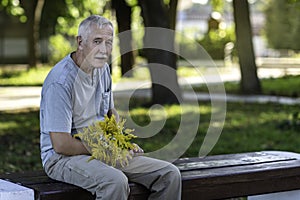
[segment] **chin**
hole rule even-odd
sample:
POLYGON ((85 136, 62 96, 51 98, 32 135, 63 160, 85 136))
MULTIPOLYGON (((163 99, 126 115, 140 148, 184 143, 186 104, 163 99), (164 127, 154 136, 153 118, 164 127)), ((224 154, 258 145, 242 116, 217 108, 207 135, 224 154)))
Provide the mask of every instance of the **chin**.
POLYGON ((102 68, 104 65, 105 67, 106 61, 107 60, 103 61, 105 60, 98 61, 100 60, 96 60, 93 64, 94 67, 97 68, 102 68))
POLYGON ((95 67, 93 68, 101 68, 105 66, 105 63, 101 64, 92 65, 95 67))
POLYGON ((100 68, 104 67, 106 62, 101 63, 103 62, 100 63, 98 62, 91 65, 95 68, 100 68))

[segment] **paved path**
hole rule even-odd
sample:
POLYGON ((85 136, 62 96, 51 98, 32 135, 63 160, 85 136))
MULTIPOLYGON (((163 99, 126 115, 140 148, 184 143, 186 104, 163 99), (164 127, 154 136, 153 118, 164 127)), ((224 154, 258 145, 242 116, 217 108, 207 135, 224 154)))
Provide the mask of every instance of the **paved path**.
POLYGON ((10 110, 26 108, 39 108, 41 87, 0 87, 0 110, 10 110))
MULTIPOLYGON (((7 110, 11 110, 25 108, 39 108, 41 87, 0 87, 0 111, 7 110)), ((300 104, 300 98, 294 98, 273 96, 257 95, 236 95, 226 94, 226 102, 245 102, 252 103, 256 102, 261 103, 266 103, 270 102, 273 103, 278 103, 291 105, 300 104)), ((183 95, 184 99, 189 100, 196 100, 194 99, 209 101, 212 97, 215 100, 224 100, 224 95, 220 95, 216 94, 212 95, 205 93, 198 93, 195 95, 188 91, 184 91, 183 95)), ((133 90, 129 88, 126 90, 122 90, 118 89, 114 92, 115 98, 125 97, 132 93, 133 90)), ((150 89, 146 87, 143 89, 139 89, 135 94, 136 96, 141 97, 150 97, 151 93, 150 89)))
MULTIPOLYGON (((7 110, 11 110, 23 108, 39 108, 40 100, 41 87, 0 87, 0 111, 7 110)), ((287 104, 300 104, 300 98, 279 97, 275 96, 253 95, 236 95, 226 94, 226 102, 254 102, 265 103, 269 102, 287 104)), ((115 84, 113 89, 115 97, 116 98, 127 96, 131 94, 137 87, 140 88, 138 92, 135 93, 136 96, 143 96, 150 97, 150 89, 151 85, 149 81, 128 81, 121 84, 115 84)), ((179 80, 180 85, 184 86, 184 84, 192 84, 209 82, 213 82, 216 78, 222 81, 240 81, 240 76, 236 69, 229 73, 225 73, 219 76, 213 75, 206 75, 205 79, 196 77, 185 78, 179 80)), ((183 95, 184 99, 190 99, 195 100, 196 97, 199 100, 211 100, 211 98, 223 100, 224 100, 224 95, 220 95, 216 94, 212 95, 205 93, 197 93, 197 95, 193 95, 189 92, 184 90, 183 95)), ((273 77, 277 77, 283 74, 279 71, 274 70, 271 74, 269 69, 268 71, 260 71, 259 76, 260 78, 273 77)))

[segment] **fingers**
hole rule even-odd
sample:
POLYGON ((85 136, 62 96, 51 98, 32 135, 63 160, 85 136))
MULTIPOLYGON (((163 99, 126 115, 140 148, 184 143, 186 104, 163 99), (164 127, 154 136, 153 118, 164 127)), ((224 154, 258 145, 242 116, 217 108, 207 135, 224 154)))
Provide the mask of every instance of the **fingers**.
POLYGON ((135 149, 134 147, 133 151, 136 155, 137 153, 142 154, 144 153, 144 150, 136 144, 134 142, 135 149))

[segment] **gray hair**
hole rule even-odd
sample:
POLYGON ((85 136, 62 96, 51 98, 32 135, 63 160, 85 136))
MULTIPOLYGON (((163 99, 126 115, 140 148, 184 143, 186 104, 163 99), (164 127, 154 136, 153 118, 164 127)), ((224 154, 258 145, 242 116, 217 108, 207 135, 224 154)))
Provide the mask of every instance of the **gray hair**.
POLYGON ((87 37, 91 32, 91 26, 94 24, 101 28, 105 26, 111 26, 113 28, 113 23, 104 17, 97 15, 92 15, 82 21, 79 26, 78 32, 78 36, 79 36, 83 39, 87 39, 87 37))

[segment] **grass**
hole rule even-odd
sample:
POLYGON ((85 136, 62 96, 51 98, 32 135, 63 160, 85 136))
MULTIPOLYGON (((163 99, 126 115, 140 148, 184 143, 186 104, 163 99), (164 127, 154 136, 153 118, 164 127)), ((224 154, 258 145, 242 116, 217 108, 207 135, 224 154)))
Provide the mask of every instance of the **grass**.
MULTIPOLYGON (((267 95, 285 96, 292 97, 299 97, 300 95, 299 84, 300 86, 300 76, 298 75, 289 75, 282 77, 278 78, 274 78, 262 79, 260 80, 262 88, 262 94, 267 95)), ((226 92, 230 94, 240 94, 240 88, 239 83, 235 82, 225 82, 224 85, 226 92)), ((198 92, 207 92, 207 86, 205 85, 195 85, 194 84, 193 89, 198 92)))
POLYGON ((43 84, 44 80, 49 72, 51 68, 52 67, 46 66, 42 66, 44 67, 40 67, 28 70, 24 68, 18 69, 8 68, 4 69, 0 69, 0 86, 40 86, 43 84))
POLYGON ((0 112, 0 122, 1 120, 0 129, 0 173, 14 171, 32 170, 37 169, 41 169, 41 165, 39 149, 39 117, 38 110, 27 109, 23 110, 0 112))
POLYGON ((262 80, 262 87, 263 91, 267 94, 278 95, 286 96, 299 97, 300 95, 299 87, 300 83, 300 77, 299 75, 297 76, 287 76, 279 78, 274 79, 274 78, 262 80))
MULTIPOLYGON (((242 152, 268 150, 280 150, 300 152, 300 146, 299 133, 300 129, 299 118, 293 120, 298 124, 296 125, 292 125, 291 118, 294 112, 300 112, 300 106, 291 106, 276 104, 256 104, 234 103, 228 103, 227 108, 227 114, 223 131, 219 139, 210 154, 221 154, 242 152)), ((157 144, 163 146, 171 140, 175 136, 182 117, 179 106, 172 106, 165 109, 165 110, 170 116, 164 127, 157 136, 147 139, 139 139, 143 147, 148 151, 152 151, 159 148, 157 144)), ((194 107, 184 108, 184 110, 189 110, 188 114, 192 116, 200 114, 201 116, 199 129, 193 143, 183 156, 197 156, 208 128, 210 124, 211 108, 209 103, 201 102, 200 104, 200 108, 194 107)), ((131 111, 132 117, 141 125, 149 123, 148 109, 136 108, 131 111)), ((187 124, 189 127, 191 124, 187 124)))
MULTIPOLYGON (((228 103, 227 108, 227 115, 223 131, 218 141, 210 153, 211 154, 221 154, 267 150, 280 150, 298 152, 300 153, 300 145, 299 134, 300 128, 298 118, 294 126, 289 120, 293 113, 300 110, 299 105, 295 106, 275 104, 258 104, 228 103)), ((0 118, 1 122, 0 127, 0 173, 6 172, 41 169, 41 164, 39 150, 39 125, 38 110, 27 109, 25 110, 0 112, 0 118)), ((147 138, 140 137, 137 141, 147 152, 160 149, 170 142, 174 138, 177 133, 182 116, 187 116, 186 129, 190 126, 189 121, 195 116, 200 114, 200 124, 197 130, 197 134, 192 143, 182 156, 198 156, 198 153, 210 123, 211 109, 209 102, 200 102, 200 107, 185 105, 182 107, 175 105, 164 107, 164 113, 168 116, 165 125, 154 136, 147 138)), ((130 114, 136 124, 142 125, 146 125, 150 123, 149 110, 135 105, 131 110, 130 114)), ((153 109, 151 113, 152 120, 158 120, 162 118, 161 110, 157 110, 153 109)), ((126 109, 119 109, 121 116, 128 116, 126 109)), ((122 100, 116 100, 116 106, 121 104, 122 100)), ((183 133, 189 134, 188 129, 183 133)), ((142 132, 138 134, 146 134, 142 132)))

